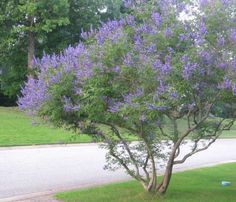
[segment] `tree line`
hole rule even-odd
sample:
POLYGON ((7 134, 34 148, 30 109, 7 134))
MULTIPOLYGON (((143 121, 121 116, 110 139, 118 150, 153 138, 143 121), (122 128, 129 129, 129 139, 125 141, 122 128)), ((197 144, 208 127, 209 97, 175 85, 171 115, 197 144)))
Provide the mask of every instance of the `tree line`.
POLYGON ((45 54, 59 53, 62 50, 69 45, 74 46, 82 40, 80 36, 82 31, 86 32, 96 28, 109 19, 119 18, 122 13, 125 12, 125 8, 123 7, 122 0, 2 0, 0 3, 0 105, 14 105, 21 88, 27 79, 27 75, 34 73, 33 65, 34 57, 41 57, 45 54))

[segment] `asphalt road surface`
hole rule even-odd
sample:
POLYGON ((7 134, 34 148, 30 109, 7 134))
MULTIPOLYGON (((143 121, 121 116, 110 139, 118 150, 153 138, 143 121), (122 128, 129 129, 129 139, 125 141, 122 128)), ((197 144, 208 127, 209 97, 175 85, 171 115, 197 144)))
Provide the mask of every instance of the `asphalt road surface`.
MULTIPOLYGON (((122 169, 114 172, 102 170, 105 163, 105 155, 106 151, 99 148, 98 144, 83 144, 81 145, 53 146, 19 147, 11 148, 0 148, 0 201, 3 201, 10 197, 17 197, 35 194, 52 193, 58 191, 91 186, 117 181, 121 181, 129 179, 122 169)), ((184 163, 175 167, 175 171, 200 167, 230 161, 236 161, 236 139, 220 139, 207 150, 194 155, 184 163)), ((182 148, 182 152, 186 151, 188 143, 182 148)))

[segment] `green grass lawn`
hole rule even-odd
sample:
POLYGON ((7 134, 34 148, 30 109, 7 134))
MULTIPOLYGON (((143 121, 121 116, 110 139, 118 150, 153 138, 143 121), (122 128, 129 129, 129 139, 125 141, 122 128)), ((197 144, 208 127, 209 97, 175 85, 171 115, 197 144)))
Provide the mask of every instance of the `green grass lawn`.
MULTIPOLYGON (((223 131, 220 137, 221 138, 236 138, 236 124, 234 124, 231 128, 231 130, 227 130, 223 131)), ((179 129, 182 133, 183 132, 187 129, 187 125, 186 120, 181 119, 181 120, 178 121, 179 129)))
POLYGON ((145 193, 141 185, 134 181, 132 181, 107 185, 93 188, 76 191, 61 193, 57 194, 56 198, 65 202, 155 202, 159 201, 168 202, 236 202, 236 163, 230 163, 207 168, 198 169, 174 174, 171 182, 170 186, 166 195, 161 197, 156 195, 145 193), (221 186, 221 180, 231 181, 231 186, 225 187, 221 186))
POLYGON ((48 125, 44 125, 42 124, 38 125, 34 125, 32 119, 28 116, 21 112, 16 108, 12 108, 0 107, 0 146, 28 145, 50 144, 65 143, 69 143, 78 142, 82 143, 91 142, 91 138, 86 135, 76 135, 71 132, 60 129, 53 128, 48 125))
MULTIPOLYGON (((85 143, 93 141, 88 135, 76 135, 71 132, 61 129, 56 129, 51 126, 43 124, 37 125, 33 124, 32 118, 19 111, 17 108, 12 108, 0 107, 0 146, 30 145, 50 144, 67 143, 85 143)), ((227 131, 222 134, 222 138, 229 138, 236 137, 236 125, 234 125, 231 131, 227 131)), ((130 141, 137 140, 134 136, 125 134, 125 138, 130 141)), ((184 121, 180 119, 179 126, 180 130, 184 128, 184 121)), ((107 128, 101 127, 104 131, 107 128)))

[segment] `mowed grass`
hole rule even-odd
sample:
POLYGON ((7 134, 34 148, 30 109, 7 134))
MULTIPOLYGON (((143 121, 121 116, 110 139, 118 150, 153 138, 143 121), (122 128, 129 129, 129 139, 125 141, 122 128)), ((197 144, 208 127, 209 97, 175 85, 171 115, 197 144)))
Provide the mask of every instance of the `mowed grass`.
MULTIPOLYGON (((230 128, 232 129, 223 131, 221 135, 220 134, 220 138, 236 138, 236 123, 230 128)), ((178 124, 180 132, 185 132, 187 128, 187 125, 186 120, 181 119, 181 120, 178 121, 178 124)), ((226 123, 228 122, 225 122, 230 120, 227 120, 223 123, 227 124, 226 123)), ((236 200, 234 201, 236 202, 236 200)))
POLYGON ((155 202, 159 201, 168 202, 236 202, 236 163, 230 163, 207 168, 203 168, 174 174, 172 178, 170 186, 165 196, 160 196, 146 193, 143 189, 141 185, 134 181, 130 181, 121 183, 117 183, 93 188, 69 192, 59 193, 55 196, 57 199, 66 202, 155 202), (224 187, 220 184, 222 180, 230 181, 232 186, 224 187))
MULTIPOLYGON (((30 145, 53 144, 78 143, 88 143, 93 141, 93 139, 87 135, 79 135, 62 129, 54 128, 48 124, 35 124, 32 118, 19 111, 16 107, 14 108, 0 107, 0 146, 7 146, 26 145, 30 145)), ((232 138, 236 137, 236 125, 234 125, 230 131, 226 131, 222 134, 221 138, 232 138)), ((124 131, 124 137, 129 141, 139 140, 135 136, 128 134, 124 131)), ((179 120, 179 127, 180 131, 185 129, 186 122, 183 120, 179 120)), ((105 127, 101 126, 103 131, 109 130, 105 127)))
POLYGON ((28 116, 21 112, 16 108, 12 108, 0 107, 0 146, 30 145, 51 144, 76 143, 85 143, 93 141, 89 136, 85 135, 77 135, 71 132, 61 129, 53 128, 52 126, 43 124, 35 124, 31 117, 28 116))

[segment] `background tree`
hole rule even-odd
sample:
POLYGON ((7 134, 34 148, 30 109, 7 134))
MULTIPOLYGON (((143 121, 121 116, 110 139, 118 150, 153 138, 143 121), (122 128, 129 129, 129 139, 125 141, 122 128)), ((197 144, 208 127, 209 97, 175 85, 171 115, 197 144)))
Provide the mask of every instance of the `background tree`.
MULTIPOLYGON (((68 9, 69 5, 67 0, 53 0, 49 1, 43 0, 38 1, 30 0, 19 0, 17 1, 11 0, 9 1, 3 1, 1 7, 2 5, 1 14, 1 24, 8 26, 9 34, 4 37, 8 37, 12 42, 5 45, 15 46, 14 42, 21 41, 25 38, 27 43, 28 55, 28 68, 32 70, 32 62, 35 51, 35 41, 39 39, 45 35, 45 33, 49 33, 58 26, 65 25, 69 23, 68 14, 68 9)), ((5 41, 2 43, 6 43, 5 41)))
POLYGON ((67 0, 53 0, 49 1, 43 0, 38 1, 30 0, 2 0, 1 5, 0 21, 1 29, 1 59, 0 64, 2 71, 1 86, 4 94, 15 97, 24 81, 29 70, 32 71, 32 66, 33 56, 38 54, 35 51, 35 44, 39 42, 41 38, 45 37, 46 34, 50 32, 58 26, 69 24, 68 16, 68 4, 67 0))
POLYGON ((73 0, 41 0, 37 1, 31 0, 4 0, 0 2, 0 67, 2 72, 1 77, 1 93, 8 96, 15 100, 19 91, 20 87, 26 79, 27 71, 32 68, 32 59, 34 54, 37 57, 42 57, 43 53, 58 53, 69 45, 77 45, 81 39, 80 35, 82 27, 84 31, 96 28, 102 21, 119 16, 119 8, 122 2, 119 0, 102 0, 98 1, 90 0, 89 1, 81 0, 77 1, 73 0))
POLYGON ((102 22, 106 22, 109 19, 119 18, 121 14, 120 9, 122 5, 122 0, 86 0, 88 1, 82 0, 69 0, 69 12, 68 17, 70 22, 67 26, 59 27, 47 34, 47 36, 44 41, 41 45, 42 48, 44 48, 45 52, 50 53, 59 52, 71 44, 73 46, 78 44, 82 40, 81 35, 81 31, 88 31, 91 29, 95 29, 100 26, 102 22))
MULTIPOLYGON (((18 82, 24 79, 26 70, 23 68, 26 60, 24 59, 25 55, 25 49, 20 47, 23 45, 19 43, 16 39, 16 34, 11 33, 11 29, 14 23, 12 19, 15 14, 13 9, 15 5, 13 1, 4 1, 4 0, 0 2, 0 38, 1 36, 0 45, 0 67, 1 75, 0 73, 1 91, 4 89, 4 95, 11 95, 15 93, 15 89, 19 90, 19 86, 18 82), (17 85, 14 85, 16 81, 17 85), (14 35, 14 37, 11 36, 14 35)), ((2 99, 3 94, 0 98, 2 99)))

